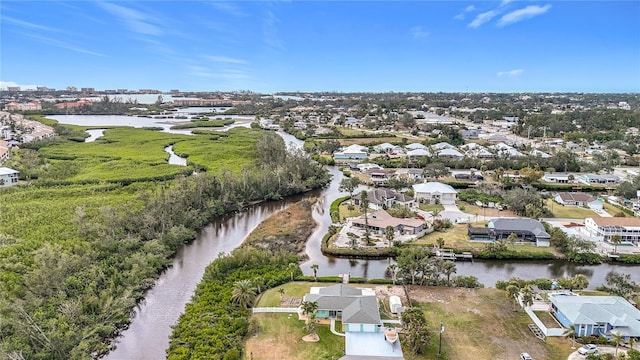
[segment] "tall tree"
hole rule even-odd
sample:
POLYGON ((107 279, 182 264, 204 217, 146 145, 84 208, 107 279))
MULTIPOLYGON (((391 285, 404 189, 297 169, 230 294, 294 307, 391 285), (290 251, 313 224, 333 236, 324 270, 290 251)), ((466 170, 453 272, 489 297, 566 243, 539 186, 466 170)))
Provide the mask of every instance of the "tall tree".
POLYGON ((288 266, 287 266, 290 272, 291 280, 292 281, 294 280, 294 276, 297 271, 299 268, 298 264, 294 263, 289 263, 288 266))
POLYGON ((418 308, 412 307, 402 313, 402 318, 403 328, 406 335, 405 339, 405 343, 407 347, 413 355, 421 354, 424 350, 425 347, 429 342, 431 335, 423 311, 418 308))
POLYGON ((361 210, 363 211, 365 222, 365 237, 368 243, 369 237, 368 216, 368 209, 369 201, 367 192, 363 190, 360 194, 360 202, 361 210))
POLYGON ((517 302, 517 298, 519 294, 519 289, 516 285, 512 284, 506 287, 506 294, 509 299, 513 299, 511 300, 514 301, 514 312, 515 310, 515 303, 517 302))
POLYGON ((457 267, 455 263, 455 262, 448 260, 443 262, 441 267, 442 273, 446 276, 447 280, 447 285, 451 287, 451 275, 456 273, 457 271, 457 267))
POLYGON ((533 290, 527 285, 522 291, 522 299, 523 305, 524 307, 528 307, 532 305, 533 303, 533 290))
POLYGON ((232 290, 232 300, 247 309, 252 305, 256 297, 256 290, 251 280, 245 279, 236 282, 232 290))
POLYGON ((514 233, 512 231, 507 238, 507 240, 512 246, 512 248, 515 248, 515 244, 518 238, 518 236, 514 233))
POLYGON ((585 289, 589 286, 589 282, 587 277, 583 274, 576 274, 571 280, 571 284, 575 289, 580 290, 585 289))
POLYGON ((350 193, 352 203, 354 202, 353 195, 353 191, 359 186, 361 182, 360 179, 354 176, 350 176, 352 177, 346 177, 342 179, 339 185, 339 191, 345 191, 350 193))
POLYGON ((617 358, 618 349, 621 341, 622 342, 624 338, 624 336, 619 332, 611 332, 611 341, 615 342, 616 346, 615 355, 617 358))
POLYGON ((614 253, 617 253, 617 247, 622 241, 622 239, 620 235, 616 234, 616 235, 611 236, 610 241, 614 246, 614 253))
POLYGON ((312 264, 311 267, 312 271, 313 269, 314 277, 314 281, 317 281, 317 273, 319 266, 318 264, 312 264))
POLYGON ((397 274, 398 266, 395 264, 390 264, 388 267, 389 272, 391 276, 393 285, 396 285, 397 274))
POLYGON ((394 228, 391 226, 387 226, 385 229, 385 237, 388 242, 390 248, 391 247, 393 246, 394 234, 394 228))

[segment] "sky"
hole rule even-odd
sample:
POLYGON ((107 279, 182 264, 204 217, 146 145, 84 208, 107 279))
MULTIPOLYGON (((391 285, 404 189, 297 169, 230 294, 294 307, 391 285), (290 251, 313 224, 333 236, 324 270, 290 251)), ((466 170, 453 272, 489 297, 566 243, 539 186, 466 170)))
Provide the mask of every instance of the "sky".
POLYGON ((283 91, 406 92, 640 92, 640 1, 516 1, 336 1, 154 1, 51 1, 3 0, 0 4, 0 89, 7 86, 92 87, 101 90, 122 88, 194 91, 224 91, 247 90, 265 93, 283 91))

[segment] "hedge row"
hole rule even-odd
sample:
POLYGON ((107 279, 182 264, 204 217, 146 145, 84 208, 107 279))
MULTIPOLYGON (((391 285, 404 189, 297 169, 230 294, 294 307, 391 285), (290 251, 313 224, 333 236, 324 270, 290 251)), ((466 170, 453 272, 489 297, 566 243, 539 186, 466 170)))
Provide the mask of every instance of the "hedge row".
POLYGON ((331 203, 330 208, 330 213, 332 221, 332 222, 336 223, 340 221, 339 216, 339 206, 344 202, 350 199, 352 197, 350 196, 346 196, 338 198, 331 203))

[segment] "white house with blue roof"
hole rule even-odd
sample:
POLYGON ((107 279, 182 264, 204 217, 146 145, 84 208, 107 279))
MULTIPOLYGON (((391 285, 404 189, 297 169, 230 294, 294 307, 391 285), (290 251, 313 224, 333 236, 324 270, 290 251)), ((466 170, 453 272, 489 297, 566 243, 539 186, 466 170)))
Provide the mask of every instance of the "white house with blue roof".
POLYGON ((550 297, 551 303, 551 312, 562 325, 567 328, 574 327, 576 337, 594 335, 610 338, 613 333, 620 333, 627 343, 630 338, 640 339, 640 311, 622 297, 616 296, 579 296, 555 295, 550 297))

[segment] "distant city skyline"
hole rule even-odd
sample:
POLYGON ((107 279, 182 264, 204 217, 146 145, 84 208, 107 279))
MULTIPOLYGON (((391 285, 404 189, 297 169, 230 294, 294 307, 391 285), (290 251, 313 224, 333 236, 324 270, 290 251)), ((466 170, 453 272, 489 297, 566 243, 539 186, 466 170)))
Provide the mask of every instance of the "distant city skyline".
POLYGON ((44 86, 60 90, 70 86, 99 89, 145 89, 195 91, 223 91, 246 90, 265 93, 282 91, 399 92, 640 92, 640 1, 350 1, 303 1, 277 2, 255 1, 112 1, 22 1, 6 0, 0 3, 0 88, 44 86))

